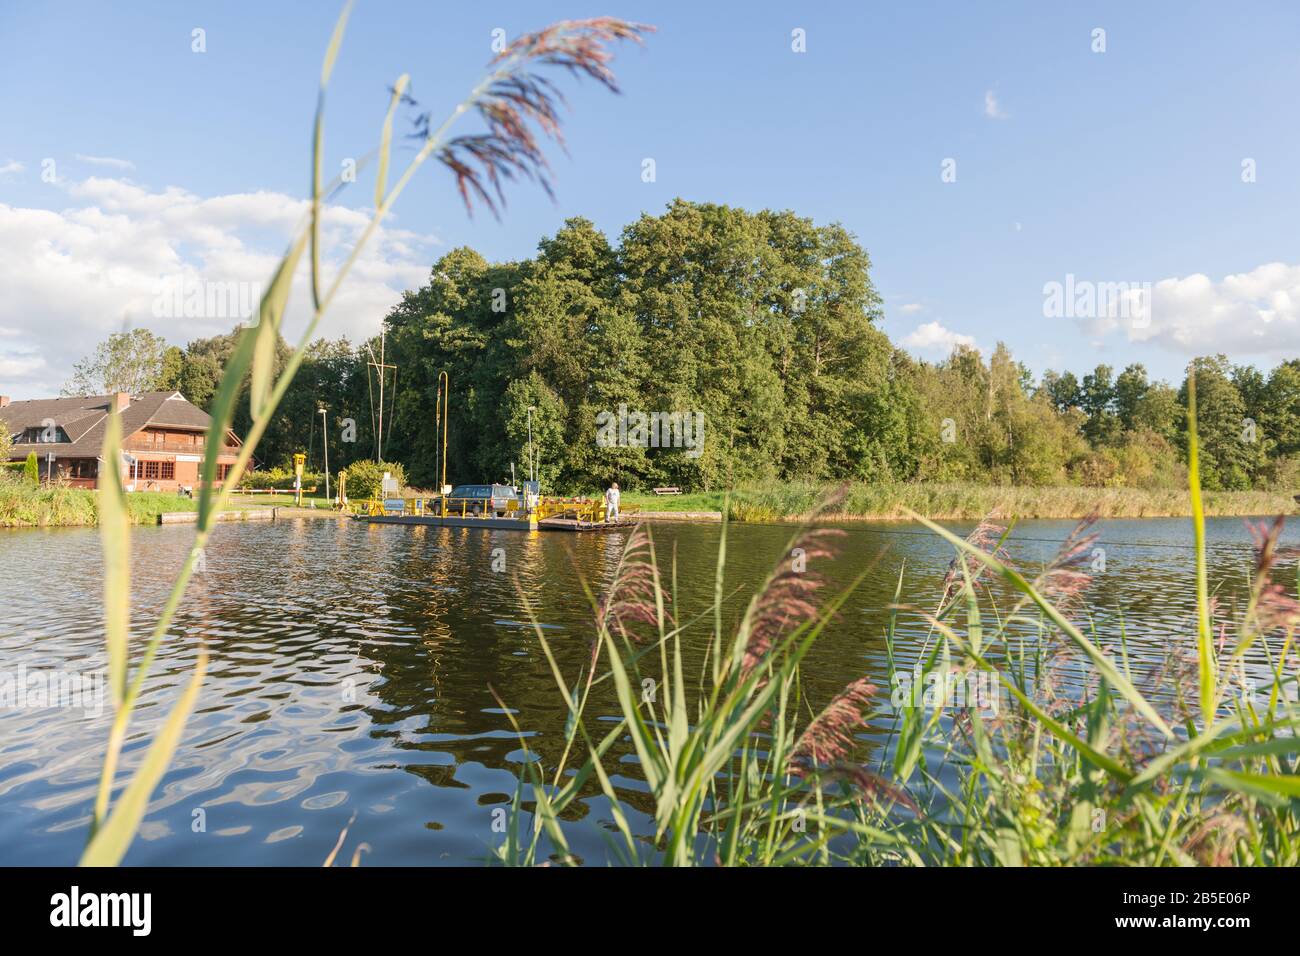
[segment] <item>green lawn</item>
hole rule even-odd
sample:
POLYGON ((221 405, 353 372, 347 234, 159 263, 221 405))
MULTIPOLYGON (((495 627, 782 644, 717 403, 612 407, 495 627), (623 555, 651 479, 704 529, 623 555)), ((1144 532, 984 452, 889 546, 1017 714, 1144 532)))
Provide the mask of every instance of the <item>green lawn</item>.
POLYGON ((631 505, 639 506, 642 511, 722 511, 725 493, 721 491, 685 493, 680 495, 663 496, 638 492, 624 492, 621 497, 622 506, 625 508, 631 505))
MULTIPOLYGON (((296 501, 291 491, 286 493, 245 495, 237 494, 232 495, 230 499, 230 506, 239 508, 281 506, 293 506, 296 501)), ((323 494, 315 496, 304 496, 302 506, 306 508, 329 509, 332 500, 325 498, 323 494)))

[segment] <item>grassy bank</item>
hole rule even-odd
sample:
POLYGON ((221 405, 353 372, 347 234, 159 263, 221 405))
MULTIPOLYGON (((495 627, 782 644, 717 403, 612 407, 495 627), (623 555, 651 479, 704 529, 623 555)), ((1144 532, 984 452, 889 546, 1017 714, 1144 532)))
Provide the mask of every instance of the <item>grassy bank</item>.
MULTIPOLYGON (((937 520, 978 520, 992 513, 1017 518, 1082 518, 1095 510, 1100 517, 1183 517, 1191 514, 1187 492, 1118 488, 994 486, 962 483, 940 484, 872 484, 852 483, 844 500, 823 517, 829 520, 904 519, 908 509, 937 520)), ((730 494, 729 519, 739 521, 802 521, 810 515, 832 486, 813 482, 792 482, 739 488, 730 494)), ((1270 491, 1205 492, 1206 514, 1212 516, 1237 516, 1293 514, 1298 506, 1290 494, 1270 491)), ((723 509, 726 495, 721 491, 668 496, 627 493, 624 504, 635 504, 647 511, 717 511, 723 509)))
MULTIPOLYGON (((96 494, 89 490, 55 486, 35 487, 23 481, 0 480, 0 528, 75 526, 95 526, 98 522, 98 505, 96 494)), ((195 510, 197 503, 192 499, 175 495, 152 492, 142 492, 126 496, 126 504, 130 520, 137 524, 156 524, 160 513, 195 510)))

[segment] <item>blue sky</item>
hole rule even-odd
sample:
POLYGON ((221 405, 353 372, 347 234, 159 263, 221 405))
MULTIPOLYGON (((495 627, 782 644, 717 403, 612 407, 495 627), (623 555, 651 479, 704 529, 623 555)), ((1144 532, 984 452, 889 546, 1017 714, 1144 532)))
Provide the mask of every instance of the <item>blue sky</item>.
MULTIPOLYGON (((441 167, 425 167, 324 332, 357 336, 376 331, 386 307, 448 248, 469 243, 490 258, 525 257, 568 216, 585 215, 612 236, 643 212, 658 212, 674 198, 793 210, 818 222, 840 221, 870 250, 890 336, 925 358, 940 358, 954 341, 1004 342, 1036 371, 1141 361, 1158 377, 1175 378, 1191 355, 1219 351, 1266 367, 1300 353, 1300 129, 1294 105, 1300 85, 1300 6, 1282 3, 1000 4, 936 3, 398 3, 361 0, 353 15, 328 97, 327 171, 373 146, 393 78, 410 71, 415 95, 440 116, 481 76, 495 27, 511 38, 556 19, 612 14, 658 26, 644 49, 622 48, 615 65, 624 96, 566 80, 568 156, 553 150, 557 201, 524 184, 511 189, 501 223, 483 211, 468 220, 441 167), (1107 314, 1045 317, 1044 284, 1076 281, 1151 283, 1150 322, 1134 324, 1107 314), (656 182, 642 182, 641 163, 655 159, 656 182), (806 53, 791 50, 795 28, 806 33, 806 53), (956 181, 942 182, 944 160, 956 160, 956 181), (1105 30, 1105 52, 1093 52, 1097 28, 1105 30), (1253 163, 1255 182, 1243 182, 1243 162, 1253 163)), ((22 398, 56 393, 74 361, 111 330, 144 325, 179 343, 233 326, 227 317, 158 316, 149 290, 163 275, 256 281, 270 269, 307 188, 310 128, 320 61, 339 5, 325 3, 51 3, 0 6, 0 289, 0 392, 22 398), (206 53, 192 52, 193 29, 205 30, 206 53), (40 175, 53 158, 54 183, 40 175)), ((363 221, 373 188, 365 175, 334 212, 331 262, 363 221)))

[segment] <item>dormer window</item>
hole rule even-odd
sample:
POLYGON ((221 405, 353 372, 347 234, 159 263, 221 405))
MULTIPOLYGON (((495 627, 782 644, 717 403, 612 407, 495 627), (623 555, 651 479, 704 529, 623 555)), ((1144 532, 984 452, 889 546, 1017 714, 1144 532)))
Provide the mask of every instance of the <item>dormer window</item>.
POLYGON ((68 443, 69 439, 65 431, 59 426, 49 425, 47 426, 36 426, 27 428, 22 434, 21 442, 35 444, 58 443, 68 443))

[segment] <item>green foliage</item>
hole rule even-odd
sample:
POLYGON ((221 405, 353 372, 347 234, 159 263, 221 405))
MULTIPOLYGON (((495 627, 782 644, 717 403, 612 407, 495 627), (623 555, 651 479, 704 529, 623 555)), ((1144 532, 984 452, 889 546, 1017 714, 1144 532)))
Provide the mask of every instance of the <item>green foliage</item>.
POLYGON ((30 452, 27 457, 24 464, 24 476, 27 482, 33 486, 39 486, 40 480, 39 463, 35 452, 30 452))
MULTIPOLYGON (((1251 477, 1264 462, 1257 421, 1252 428, 1243 396, 1233 380, 1228 360, 1221 355, 1211 358, 1198 358, 1192 362, 1190 375, 1194 375, 1198 409, 1202 485, 1209 490, 1231 490, 1251 487, 1251 477)), ((1185 381, 1179 396, 1183 406, 1187 407, 1188 385, 1185 381)))
MULTIPOLYGON (((533 447, 547 491, 586 494, 615 480, 630 490, 669 484, 700 492, 773 481, 978 482, 1046 487, 1062 484, 1166 490, 1180 486, 1185 470, 1186 387, 1151 381, 1141 363, 1116 371, 1104 364, 1081 376, 1047 370, 1038 384, 1001 342, 986 356, 964 345, 939 362, 918 361, 893 346, 877 325, 881 312, 867 253, 842 226, 817 224, 788 212, 756 211, 680 200, 627 226, 614 244, 585 218, 571 218, 527 260, 492 264, 471 248, 453 249, 433 264, 428 283, 407 293, 386 317, 387 361, 399 367, 385 376, 383 454, 404 464, 417 484, 433 487, 438 480, 433 400, 440 371, 449 372, 452 388, 446 475, 452 483, 495 481, 528 473, 527 408, 534 406, 533 447), (698 457, 678 448, 601 447, 596 440, 599 415, 627 412, 704 413, 704 449, 698 457)), ((294 353, 277 332, 263 341, 269 376, 281 376, 292 354, 300 368, 261 428, 260 468, 288 467, 294 452, 306 451, 311 468, 338 468, 376 456, 380 382, 369 362, 380 343, 316 340, 294 353)), ((1202 467, 1207 490, 1275 487, 1285 472, 1273 463, 1300 454, 1300 359, 1281 364, 1268 375, 1219 357, 1196 359, 1204 412, 1202 467)), ((239 329, 160 352, 158 379, 209 411, 242 335, 239 329)), ((236 388, 231 426, 242 436, 255 426, 247 374, 236 388)))
MULTIPOLYGON (((295 487, 295 471, 291 468, 274 468, 267 470, 256 470, 245 473, 240 483, 240 489, 264 490, 268 489, 291 490, 295 487)), ((324 474, 304 471, 302 485, 304 489, 314 487, 324 488, 324 474)))
MULTIPOLYGON (((33 485, 23 477, 0 472, 0 527, 36 527, 91 526, 99 523, 99 500, 95 492, 56 483, 42 486, 33 485)), ((136 524, 156 524, 161 513, 195 510, 196 504, 193 499, 164 493, 149 492, 129 494, 125 500, 128 520, 136 524)))
POLYGON ((526 407, 534 405, 534 443, 544 480, 554 491, 583 490, 616 480, 628 487, 671 485, 708 489, 751 479, 796 474, 832 477, 905 476, 915 463, 913 398, 894 371, 895 351, 873 325, 880 313, 865 251, 840 226, 817 226, 790 213, 757 212, 677 200, 661 216, 646 215, 626 228, 617 247, 584 219, 572 219, 528 261, 493 265, 468 248, 451 251, 434 265, 429 284, 407 295, 388 317, 390 353, 402 369, 391 453, 409 464, 417 482, 434 483, 434 450, 429 403, 439 370, 449 371, 452 389, 447 478, 452 482, 496 480, 527 463, 526 407), (629 412, 704 413, 703 453, 692 456, 685 448, 599 447, 596 441, 598 415, 618 415, 624 405, 629 412))
MULTIPOLYGON (((625 496, 625 505, 638 504, 644 510, 724 510, 732 521, 803 521, 836 486, 842 489, 843 498, 827 516, 837 519, 871 518, 900 519, 912 511, 939 519, 978 520, 991 513, 1043 519, 1076 517, 1096 512, 1099 517, 1186 516, 1192 513, 1184 490, 1167 486, 1162 474, 1146 488, 1114 482, 1096 487, 1062 484, 1041 486, 993 485, 986 482, 858 482, 833 486, 815 482, 787 481, 742 486, 725 495, 720 492, 666 498, 632 494, 625 496)), ((1294 507, 1291 495, 1285 488, 1277 492, 1257 491, 1209 492, 1206 496, 1206 512, 1218 516, 1248 516, 1283 513, 1294 507)), ((1124 448, 1111 453, 1121 472, 1130 466, 1124 448)), ((1177 464, 1171 473, 1186 476, 1186 469, 1177 464)))
POLYGON ((381 463, 365 460, 361 460, 348 465, 346 491, 349 500, 365 500, 381 495, 383 474, 387 472, 398 481, 399 488, 406 486, 405 468, 399 463, 389 462, 381 463))
POLYGON ((135 394, 172 388, 179 374, 180 358, 176 349, 168 345, 165 339, 145 329, 133 329, 125 332, 111 334, 90 356, 75 364, 72 378, 63 387, 62 394, 73 396, 122 392, 135 394))
POLYGON ((12 436, 4 422, 0 420, 0 464, 6 464, 13 444, 12 436))
POLYGON ((0 528, 19 527, 90 526, 97 523, 93 493, 79 489, 74 489, 58 484, 40 486, 24 476, 16 476, 9 473, 0 473, 0 528))

